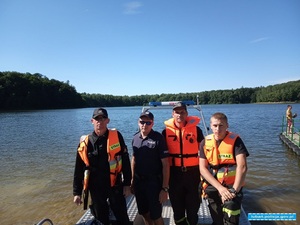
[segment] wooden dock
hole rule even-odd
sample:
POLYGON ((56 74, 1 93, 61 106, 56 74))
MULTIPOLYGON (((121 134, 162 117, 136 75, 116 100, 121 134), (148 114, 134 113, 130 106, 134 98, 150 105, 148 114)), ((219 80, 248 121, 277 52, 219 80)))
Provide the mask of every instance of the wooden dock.
POLYGON ((285 144, 298 155, 300 155, 300 140, 299 133, 297 132, 293 133, 281 132, 279 136, 283 143, 285 144))

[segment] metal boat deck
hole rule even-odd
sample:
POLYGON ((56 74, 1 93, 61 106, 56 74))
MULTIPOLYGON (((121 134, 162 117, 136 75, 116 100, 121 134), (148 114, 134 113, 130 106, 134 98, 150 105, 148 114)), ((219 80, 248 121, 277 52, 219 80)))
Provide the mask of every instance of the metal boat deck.
MULTIPOLYGON (((127 204, 128 214, 130 221, 132 221, 134 225, 142 225, 144 224, 142 219, 138 212, 136 204, 135 197, 132 195, 125 200, 127 200, 127 204)), ((206 199, 202 199, 202 202, 198 212, 198 224, 201 225, 212 224, 212 220, 210 214, 208 206, 208 203, 206 199)), ((162 215, 164 222, 165 225, 175 225, 175 223, 173 217, 173 211, 169 200, 164 204, 163 209, 162 215)), ((86 212, 80 219, 76 224, 77 225, 90 225, 92 222, 94 218, 91 213, 89 209, 86 212)), ((250 223, 248 220, 246 215, 243 209, 241 211, 240 224, 243 225, 249 225, 250 223)), ((112 221, 116 219, 111 211, 111 215, 110 218, 112 221)))

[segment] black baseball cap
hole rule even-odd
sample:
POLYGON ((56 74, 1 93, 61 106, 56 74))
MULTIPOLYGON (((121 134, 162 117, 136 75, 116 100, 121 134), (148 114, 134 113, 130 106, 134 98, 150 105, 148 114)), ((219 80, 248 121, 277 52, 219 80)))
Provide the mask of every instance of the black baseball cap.
POLYGON ((139 118, 146 117, 152 120, 154 119, 154 115, 149 111, 144 111, 146 112, 142 112, 139 118))
POLYGON ((178 108, 184 108, 182 109, 187 110, 186 104, 180 101, 180 102, 175 103, 173 107, 173 111, 174 110, 178 108))
POLYGON ((106 109, 102 108, 98 108, 94 110, 92 118, 95 119, 96 117, 101 116, 107 118, 108 118, 108 114, 106 109))

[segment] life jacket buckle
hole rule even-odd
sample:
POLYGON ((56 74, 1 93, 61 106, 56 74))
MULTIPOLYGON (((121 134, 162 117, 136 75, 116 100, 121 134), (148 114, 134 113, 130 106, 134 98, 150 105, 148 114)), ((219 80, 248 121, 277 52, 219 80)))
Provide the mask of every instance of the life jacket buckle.
POLYGON ((187 172, 187 167, 183 166, 181 168, 182 173, 183 172, 187 172))

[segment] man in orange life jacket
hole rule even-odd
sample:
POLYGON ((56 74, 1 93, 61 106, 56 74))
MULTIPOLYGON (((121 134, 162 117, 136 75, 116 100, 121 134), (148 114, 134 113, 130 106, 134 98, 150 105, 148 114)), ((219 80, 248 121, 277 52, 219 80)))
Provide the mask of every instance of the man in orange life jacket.
POLYGON ((239 220, 242 197, 243 197, 242 188, 244 184, 247 170, 247 163, 246 158, 249 154, 242 140, 238 135, 228 131, 228 120, 225 114, 219 112, 212 115, 210 119, 210 126, 213 134, 206 136, 204 140, 201 142, 200 151, 200 158, 199 163, 201 175, 204 179, 203 188, 208 200, 210 213, 212 217, 214 225, 234 225, 239 224, 239 220))
POLYGON ((78 148, 74 174, 73 187, 74 203, 78 205, 82 203, 81 195, 83 190, 86 193, 90 192, 92 203, 90 206, 91 212, 97 221, 99 221, 104 225, 109 225, 109 204, 116 218, 118 225, 127 225, 130 223, 128 217, 125 197, 131 194, 130 187, 132 176, 130 162, 128 152, 123 138, 120 132, 114 129, 108 129, 107 126, 110 120, 106 109, 102 108, 98 108, 94 110, 91 121, 94 127, 94 131, 90 135, 82 136, 78 148))
POLYGON ((195 116, 188 116, 187 107, 183 102, 179 102, 174 105, 171 119, 165 121, 166 128, 164 129, 162 133, 166 140, 169 153, 170 174, 169 191, 169 196, 172 206, 174 214, 174 220, 177 225, 196 225, 198 222, 198 211, 200 206, 201 200, 199 193, 200 180, 199 163, 199 159, 198 154, 200 143, 204 138, 202 131, 197 125, 200 121, 200 118, 195 116))

